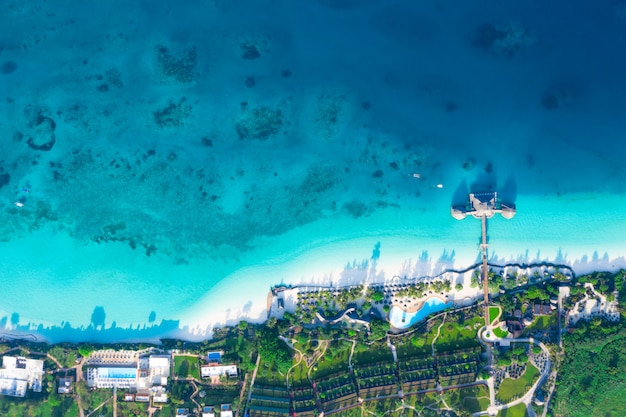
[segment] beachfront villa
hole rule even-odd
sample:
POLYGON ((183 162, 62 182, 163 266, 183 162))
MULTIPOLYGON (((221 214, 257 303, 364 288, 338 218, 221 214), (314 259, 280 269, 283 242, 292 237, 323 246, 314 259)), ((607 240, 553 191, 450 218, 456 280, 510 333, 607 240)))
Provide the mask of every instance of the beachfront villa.
POLYGON ((2 367, 0 370, 0 394, 17 397, 25 397, 27 388, 29 388, 36 392, 42 392, 43 360, 28 359, 23 357, 4 356, 2 359, 2 367))

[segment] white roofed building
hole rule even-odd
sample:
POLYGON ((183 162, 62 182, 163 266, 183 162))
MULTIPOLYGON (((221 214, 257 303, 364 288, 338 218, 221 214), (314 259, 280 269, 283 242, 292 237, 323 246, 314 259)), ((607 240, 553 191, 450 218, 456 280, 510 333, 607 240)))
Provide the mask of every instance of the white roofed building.
POLYGON ((0 394, 19 397, 24 397, 26 393, 26 389, 29 388, 36 392, 41 392, 42 388, 42 382, 44 362, 41 360, 29 359, 22 357, 4 356, 2 359, 2 369, 0 369, 0 394))
POLYGON ((210 378, 212 384, 216 384, 220 382, 220 377, 237 377, 238 374, 236 365, 232 364, 230 365, 222 365, 210 364, 201 366, 201 378, 210 378))
POLYGON ((169 355, 151 355, 148 357, 143 357, 139 359, 138 366, 139 370, 138 387, 141 388, 149 388, 156 385, 159 386, 166 386, 170 375, 171 363, 169 355))

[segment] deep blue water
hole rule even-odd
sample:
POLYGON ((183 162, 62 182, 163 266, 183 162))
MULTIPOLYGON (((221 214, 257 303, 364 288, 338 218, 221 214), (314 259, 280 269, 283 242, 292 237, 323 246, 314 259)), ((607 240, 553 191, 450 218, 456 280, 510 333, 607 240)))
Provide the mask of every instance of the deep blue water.
MULTIPOLYGON (((449 250, 475 244, 476 225, 461 229, 448 215, 450 205, 471 191, 496 190, 519 207, 518 219, 492 230, 503 258, 539 250, 552 260, 560 247, 575 262, 625 256, 619 230, 624 230, 626 74, 626 1, 422 2, 383 0, 266 0, 54 2, 6 0, 0 3, 0 187, 2 259, 0 283, 10 290, 0 304, 8 327, 13 313, 24 318, 13 325, 43 322, 78 326, 95 324, 90 312, 101 305, 109 315, 105 325, 145 323, 155 309, 157 319, 179 319, 187 308, 210 296, 230 276, 258 264, 271 265, 329 242, 365 237, 410 236, 421 243, 415 254, 440 243, 449 250), (61 313, 56 304, 63 298, 80 299, 80 306, 61 313), (19 284, 40 290, 25 305, 19 284)), ((270 273, 265 278, 246 277, 259 288, 302 278, 270 273)))

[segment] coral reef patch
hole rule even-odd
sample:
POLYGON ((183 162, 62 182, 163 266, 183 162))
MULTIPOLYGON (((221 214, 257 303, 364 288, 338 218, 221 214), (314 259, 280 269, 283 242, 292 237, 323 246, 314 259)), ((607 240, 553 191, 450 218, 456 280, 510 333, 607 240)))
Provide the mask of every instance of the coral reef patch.
POLYGON ((25 115, 28 122, 27 145, 34 150, 43 151, 50 151, 56 142, 56 137, 54 132, 56 128, 56 122, 50 117, 45 114, 44 110, 28 106, 25 110, 25 115))
POLYGON ((172 52, 165 46, 160 45, 156 47, 157 63, 157 67, 160 73, 166 77, 181 83, 191 83, 197 78, 196 68, 198 57, 197 48, 194 46, 176 51, 172 52))
POLYGON ((280 108, 263 105, 253 108, 243 107, 235 122, 235 129, 240 139, 256 139, 265 140, 274 135, 278 132, 283 124, 283 113, 280 108))
POLYGON ((186 97, 182 97, 176 102, 170 100, 167 106, 153 113, 155 122, 160 127, 177 127, 183 125, 186 118, 190 116, 192 108, 187 102, 186 97))

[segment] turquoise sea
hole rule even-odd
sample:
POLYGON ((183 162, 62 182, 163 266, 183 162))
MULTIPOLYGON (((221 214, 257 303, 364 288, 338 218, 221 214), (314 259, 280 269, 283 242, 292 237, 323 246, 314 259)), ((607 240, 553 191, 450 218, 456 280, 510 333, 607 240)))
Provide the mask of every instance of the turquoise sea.
POLYGON ((3 0, 0 5, 0 327, 5 336, 27 333, 49 340, 153 340, 166 336, 205 338, 213 325, 263 319, 269 287, 278 283, 373 281, 399 276, 419 276, 472 265, 477 260, 480 223, 472 219, 457 221, 450 216, 450 205, 464 200, 469 191, 499 191, 502 198, 518 206, 514 219, 494 218, 489 224, 490 257, 493 263, 544 261, 572 265, 578 272, 626 266, 626 80, 626 1, 492 1, 317 0, 53 1, 3 0))

